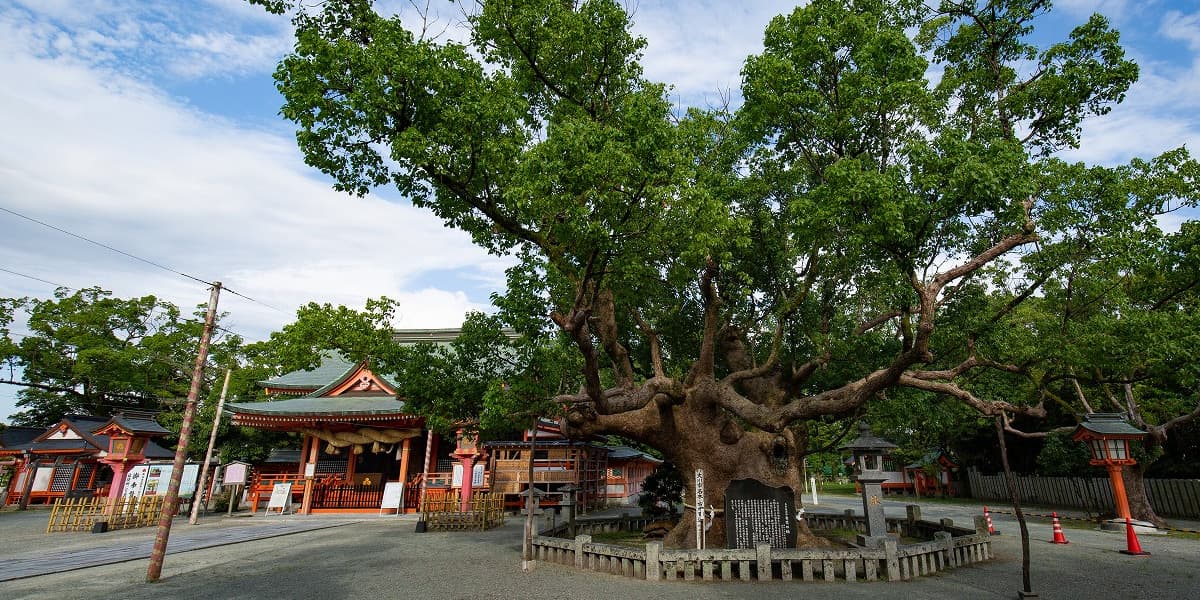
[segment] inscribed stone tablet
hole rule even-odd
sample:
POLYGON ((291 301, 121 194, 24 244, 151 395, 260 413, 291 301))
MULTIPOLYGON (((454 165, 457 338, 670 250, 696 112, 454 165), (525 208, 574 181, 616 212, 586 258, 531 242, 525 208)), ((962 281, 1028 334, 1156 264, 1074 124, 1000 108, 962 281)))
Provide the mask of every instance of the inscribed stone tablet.
POLYGON ((772 487, 753 479, 733 480, 725 491, 726 548, 755 548, 758 543, 768 543, 774 548, 795 548, 794 493, 790 487, 772 487))

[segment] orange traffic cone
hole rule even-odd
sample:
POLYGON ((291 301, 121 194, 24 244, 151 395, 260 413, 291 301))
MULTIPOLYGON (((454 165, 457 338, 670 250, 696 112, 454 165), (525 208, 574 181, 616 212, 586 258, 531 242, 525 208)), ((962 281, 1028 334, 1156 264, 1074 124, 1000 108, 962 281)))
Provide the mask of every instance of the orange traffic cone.
POLYGON ((1127 546, 1128 546, 1127 550, 1121 550, 1120 552, 1128 555, 1141 556, 1148 556, 1151 554, 1142 550, 1132 524, 1129 518, 1126 518, 1127 546))
POLYGON ((989 535, 999 535, 999 532, 995 530, 992 520, 990 512, 986 504, 983 508, 984 515, 986 519, 989 535))
POLYGON ((1057 544, 1069 544, 1069 541, 1065 537, 1060 520, 1056 512, 1052 513, 1053 538, 1052 543, 1057 544))

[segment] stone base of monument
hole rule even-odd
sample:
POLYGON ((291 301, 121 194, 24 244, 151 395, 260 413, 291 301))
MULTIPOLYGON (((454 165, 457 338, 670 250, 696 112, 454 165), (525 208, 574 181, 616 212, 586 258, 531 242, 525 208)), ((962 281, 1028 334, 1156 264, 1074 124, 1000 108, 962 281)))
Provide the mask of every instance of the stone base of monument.
MULTIPOLYGON (((1134 532, 1138 535, 1166 535, 1167 531, 1157 529, 1153 523, 1137 520, 1131 522, 1134 532)), ((1119 533, 1126 533, 1126 524, 1124 519, 1110 519, 1101 523, 1100 528, 1103 531, 1107 531, 1119 533)))
POLYGON ((884 541, 890 537, 888 536, 872 536, 861 534, 856 536, 856 545, 863 548, 878 548, 882 547, 884 541))

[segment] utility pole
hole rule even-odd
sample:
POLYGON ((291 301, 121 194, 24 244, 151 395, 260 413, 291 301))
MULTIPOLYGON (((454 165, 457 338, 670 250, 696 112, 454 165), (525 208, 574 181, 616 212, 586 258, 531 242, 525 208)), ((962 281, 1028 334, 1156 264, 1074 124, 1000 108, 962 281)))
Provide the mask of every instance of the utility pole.
POLYGON ((198 485, 194 493, 189 523, 193 525, 197 524, 201 495, 205 492, 208 480, 208 471, 213 451, 231 374, 231 369, 227 369, 215 414, 205 457, 201 470, 198 485))
POLYGON ((194 367, 169 484, 152 551, 146 578, 146 582, 155 582, 160 578, 173 518, 178 508, 179 492, 189 442, 202 380, 204 364, 207 358, 209 344, 214 326, 221 282, 214 282, 211 291, 204 326, 194 367))

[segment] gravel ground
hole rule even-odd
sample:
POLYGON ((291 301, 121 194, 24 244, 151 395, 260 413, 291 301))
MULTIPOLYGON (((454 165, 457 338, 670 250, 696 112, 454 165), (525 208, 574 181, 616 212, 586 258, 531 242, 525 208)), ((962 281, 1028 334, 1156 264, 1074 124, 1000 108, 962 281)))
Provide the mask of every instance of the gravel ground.
MULTIPOLYGON (((1003 534, 994 539, 995 561, 908 582, 840 583, 766 582, 646 582, 540 562, 530 574, 519 570, 522 519, 512 518, 501 528, 486 532, 415 534, 411 517, 367 517, 338 527, 167 555, 161 581, 145 584, 146 560, 138 560, 0 583, 0 599, 91 599, 260 598, 265 599, 338 598, 589 599, 603 600, 729 598, 924 598, 1014 598, 1020 585, 1020 540, 1015 522, 1000 515, 994 521, 1003 534)), ((1143 536, 1140 541, 1151 557, 1130 557, 1117 552, 1125 547, 1124 535, 1074 528, 1066 530, 1070 545, 1053 545, 1049 523, 1030 521, 1033 588, 1042 598, 1135 599, 1200 598, 1200 541, 1176 536, 1143 536)), ((51 547, 83 549, 120 540, 153 539, 154 528, 104 534, 76 533, 43 534, 47 514, 37 511, 18 513, 0 512, 0 570, 5 561, 51 547)), ((265 516, 246 518, 208 517, 197 527, 177 520, 172 532, 192 528, 253 527, 269 521, 265 516)), ((967 524, 977 507, 937 505, 924 507, 925 518, 950 517, 967 524)), ((808 510, 840 510, 857 506, 854 499, 833 497, 808 510)), ((903 514, 902 503, 887 503, 888 515, 903 514)), ((275 519, 314 519, 320 517, 271 517, 275 519)))

